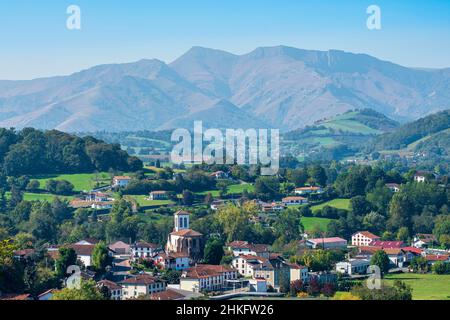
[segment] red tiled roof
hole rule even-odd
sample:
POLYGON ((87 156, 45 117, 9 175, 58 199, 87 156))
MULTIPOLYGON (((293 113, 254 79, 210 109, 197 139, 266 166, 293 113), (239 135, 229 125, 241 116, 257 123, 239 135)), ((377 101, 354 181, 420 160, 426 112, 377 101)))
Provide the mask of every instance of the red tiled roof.
POLYGON ((297 191, 305 191, 309 190, 316 191, 322 189, 319 187, 301 187, 294 189, 297 191))
POLYGON ((179 236, 190 237, 198 237, 202 236, 202 234, 196 231, 189 229, 184 229, 176 232, 172 232, 171 235, 179 236))
POLYGON ((197 265, 197 266, 189 268, 185 271, 186 277, 189 278, 194 278, 196 279, 201 278, 205 278, 219 275, 226 272, 233 272, 234 270, 228 267, 220 265, 197 265))
POLYGON ((282 202, 299 201, 300 199, 301 201, 308 200, 306 198, 298 196, 290 196, 292 197, 287 197, 282 199, 282 202))
POLYGON ((74 249, 77 255, 90 256, 92 255, 93 250, 95 247, 95 245, 82 245, 73 244, 68 246, 68 247, 74 249))
POLYGON ((154 191, 150 192, 150 194, 165 194, 168 192, 166 191, 154 191))
POLYGON ((133 179, 129 176, 116 176, 112 179, 117 180, 130 180, 133 179))
POLYGON ((30 300, 30 294, 5 294, 0 296, 0 300, 30 300))
POLYGON ((133 247, 145 248, 156 249, 160 247, 160 246, 156 244, 150 243, 143 241, 139 241, 141 242, 137 242, 133 247))
POLYGON ((156 293, 150 295, 150 300, 179 300, 185 298, 184 294, 183 296, 182 294, 170 289, 166 289, 168 290, 162 292, 156 293))
POLYGON ((96 283, 98 284, 96 285, 100 286, 104 286, 108 288, 110 290, 118 290, 122 289, 122 287, 116 283, 108 280, 102 280, 96 283))
POLYGON ((420 254, 418 255, 422 254, 423 250, 419 249, 420 248, 410 247, 402 247, 403 250, 409 252, 411 252, 415 254, 420 254))
POLYGON ((14 255, 24 257, 22 256, 27 256, 32 254, 36 251, 33 249, 21 249, 23 250, 18 250, 14 251, 14 255))
POLYGON ((138 275, 134 277, 126 279, 119 283, 126 285, 148 285, 153 284, 159 282, 163 282, 160 279, 146 274, 141 274, 143 275, 138 275))
POLYGON ((386 248, 401 248, 405 246, 405 245, 403 241, 372 241, 370 244, 370 246, 376 246, 386 248))
POLYGON ((450 255, 427 255, 426 258, 427 261, 445 261, 449 260, 450 255))
POLYGON ((338 237, 332 237, 330 238, 323 238, 309 239, 309 241, 319 244, 324 243, 328 243, 343 242, 347 242, 346 240, 338 237))
POLYGON ((384 248, 383 250, 386 254, 391 255, 398 255, 402 253, 405 253, 403 252, 405 251, 400 248, 384 248))
POLYGON ((366 237, 372 239, 380 239, 380 237, 368 231, 361 231, 354 233, 353 236, 359 234, 361 234, 366 237))

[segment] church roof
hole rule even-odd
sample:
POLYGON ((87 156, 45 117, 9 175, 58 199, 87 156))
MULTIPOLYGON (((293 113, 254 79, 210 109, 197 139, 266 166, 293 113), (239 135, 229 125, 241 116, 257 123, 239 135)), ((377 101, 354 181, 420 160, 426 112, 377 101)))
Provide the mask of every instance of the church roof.
POLYGON ((190 237, 198 237, 202 236, 202 234, 193 230, 189 229, 184 229, 176 232, 172 232, 171 235, 179 236, 190 237))

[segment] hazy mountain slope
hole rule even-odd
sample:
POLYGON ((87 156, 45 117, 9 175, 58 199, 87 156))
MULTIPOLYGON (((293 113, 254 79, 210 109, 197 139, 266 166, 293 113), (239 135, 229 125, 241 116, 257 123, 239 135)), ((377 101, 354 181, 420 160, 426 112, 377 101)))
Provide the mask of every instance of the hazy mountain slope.
POLYGON ((271 126, 286 131, 304 127, 324 118, 329 118, 349 110, 370 108, 397 120, 414 120, 431 113, 450 108, 450 69, 434 70, 410 69, 363 54, 355 54, 338 51, 311 51, 280 46, 265 48, 259 48, 250 53, 240 56, 217 50, 195 47, 169 65, 157 60, 142 60, 134 63, 102 65, 67 76, 23 81, 0 81, 0 126, 57 128, 68 131, 93 130, 128 130, 170 128, 187 125, 189 121, 201 120, 219 127, 253 127, 257 125, 271 126))
POLYGON ((194 121, 202 120, 204 128, 218 128, 223 129, 230 128, 239 129, 256 128, 254 129, 263 128, 270 128, 270 125, 249 114, 226 100, 221 100, 210 108, 202 111, 175 118, 157 129, 180 128, 185 128, 191 130, 193 129, 194 121))

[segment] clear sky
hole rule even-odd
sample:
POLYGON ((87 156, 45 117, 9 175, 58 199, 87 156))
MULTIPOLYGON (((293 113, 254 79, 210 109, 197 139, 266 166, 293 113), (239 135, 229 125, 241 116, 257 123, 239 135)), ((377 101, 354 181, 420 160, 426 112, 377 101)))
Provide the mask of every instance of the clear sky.
POLYGON ((325 50, 334 49, 366 53, 407 66, 441 68, 450 66, 450 1, 446 0, 212 0, 131 0, 125 1, 107 0, 0 0, 0 79, 29 79, 37 77, 68 74, 97 64, 127 62, 148 58, 157 58, 169 63, 193 46, 202 46, 226 50, 238 54, 246 53, 260 46, 286 45, 300 48, 325 50), (366 28, 366 8, 374 3, 382 9, 382 30, 371 31, 366 28), (82 30, 71 31, 66 28, 67 8, 71 3, 81 7, 82 30))

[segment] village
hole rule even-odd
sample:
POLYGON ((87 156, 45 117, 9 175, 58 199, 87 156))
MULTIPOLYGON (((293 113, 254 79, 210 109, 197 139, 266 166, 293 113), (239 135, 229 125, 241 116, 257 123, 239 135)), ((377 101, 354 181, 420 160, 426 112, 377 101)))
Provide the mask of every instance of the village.
MULTIPOLYGON (((206 240, 212 235, 205 235, 191 228, 191 213, 187 205, 184 209, 173 212, 173 231, 166 235, 167 240, 164 245, 138 240, 132 241, 125 239, 105 243, 97 239, 86 238, 70 244, 49 246, 46 251, 52 261, 58 261, 62 252, 61 248, 74 250, 80 271, 77 275, 84 281, 95 281, 97 288, 112 300, 179 300, 204 299, 221 300, 258 297, 262 298, 285 297, 333 297, 344 282, 361 281, 371 276, 370 268, 374 263, 374 256, 388 257, 385 274, 405 274, 417 271, 418 260, 420 270, 431 270, 436 263, 450 263, 450 251, 433 246, 439 242, 433 234, 415 234, 408 243, 395 238, 387 239, 366 230, 354 232, 349 238, 333 237, 313 237, 307 232, 302 233, 295 242, 295 248, 291 255, 273 250, 272 243, 254 243, 239 238, 227 242, 217 250, 222 251, 219 264, 204 264, 206 240), (313 264, 302 263, 295 257, 309 255, 314 259, 314 254, 321 255, 328 253, 340 258, 333 260, 330 268, 318 268, 313 264), (100 245, 104 245, 108 263, 101 277, 94 271, 95 249, 100 245)), ((293 207, 295 211, 327 191, 323 187, 311 185, 295 188, 279 201, 267 201, 237 198, 229 199, 211 199, 208 205, 210 214, 216 214, 229 206, 236 207, 250 205, 259 213, 246 222, 264 224, 267 216, 276 216, 293 207)), ((130 176, 114 176, 110 186, 87 192, 81 197, 72 200, 69 205, 75 209, 90 209, 98 211, 110 211, 117 202, 117 191, 127 187, 134 179, 130 176)), ((156 190, 148 194, 148 201, 164 201, 170 198, 170 191, 156 190)), ((14 259, 23 260, 34 253, 34 249, 23 249, 14 251, 14 259)), ((217 181, 230 179, 230 172, 216 171, 207 175, 217 181)), ((39 294, 38 300, 51 300, 59 288, 53 288, 39 294)), ((425 183, 430 177, 429 173, 417 172, 414 176, 414 183, 425 183)), ((388 183, 384 186, 393 193, 399 192, 402 186, 396 183, 388 183)), ((32 299, 27 293, 1 297, 5 299, 32 299)), ((136 203, 130 203, 132 210, 137 211, 136 203)), ((67 273, 66 278, 73 276, 67 273)))

